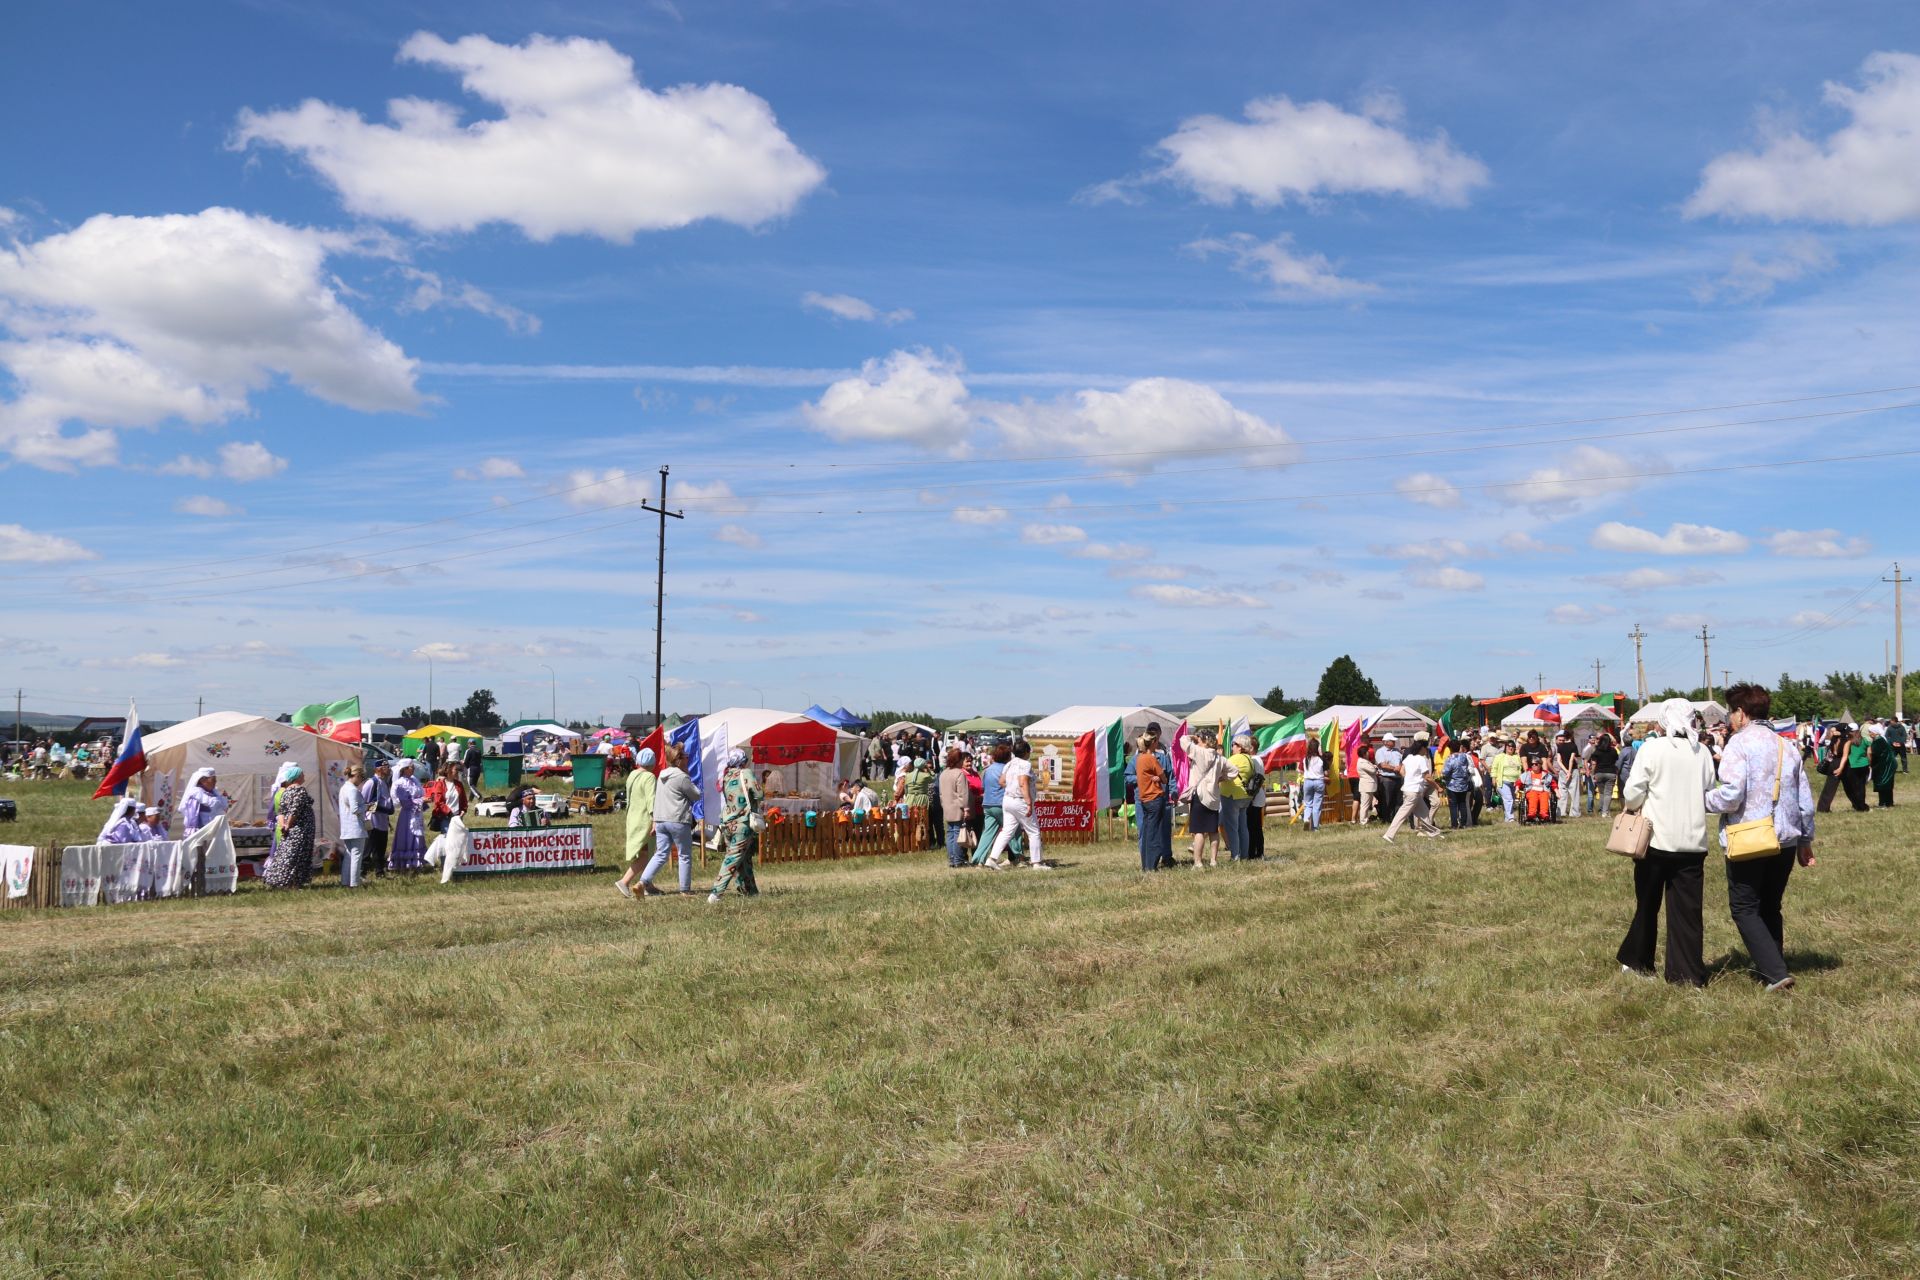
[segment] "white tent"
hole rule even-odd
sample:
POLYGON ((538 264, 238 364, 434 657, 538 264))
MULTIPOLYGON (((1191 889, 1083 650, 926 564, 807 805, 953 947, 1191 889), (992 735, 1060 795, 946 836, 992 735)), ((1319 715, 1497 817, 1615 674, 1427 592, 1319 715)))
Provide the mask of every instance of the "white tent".
POLYGON ((1181 719, 1155 707, 1128 706, 1078 705, 1068 707, 1028 725, 1020 734, 1025 738, 1077 738, 1087 732, 1104 728, 1117 720, 1123 721, 1125 734, 1130 738, 1144 731, 1149 723, 1161 725, 1164 740, 1170 744, 1181 719))
POLYGON ((237 838, 271 823, 269 807, 274 778, 282 765, 290 761, 301 766, 316 806, 316 857, 332 854, 338 835, 337 793, 348 767, 362 762, 363 751, 359 744, 340 743, 263 717, 237 712, 215 712, 185 721, 143 739, 148 768, 141 776, 141 798, 160 807, 174 823, 181 790, 200 767, 212 767, 216 771, 218 787, 233 799, 228 818, 237 838))
MULTIPOLYGON (((1722 722, 1727 719, 1726 709, 1719 703, 1711 701, 1693 701, 1691 704, 1703 722, 1709 724, 1722 722)), ((1636 711, 1628 722, 1632 724, 1659 724, 1661 702, 1654 701, 1636 711)))
POLYGON ((499 734, 499 741, 504 744, 522 742, 527 736, 538 734, 552 736, 567 740, 577 739, 580 734, 563 726, 549 722, 521 725, 499 734))
POLYGON ((878 731, 877 736, 881 736, 899 733, 919 734, 938 738, 938 732, 932 726, 917 722, 903 721, 898 721, 890 724, 878 731))
MULTIPOLYGON (((811 795, 825 804, 835 799, 842 766, 858 749, 859 739, 800 713, 762 708, 725 708, 698 717, 705 792, 710 813, 718 813, 719 798, 718 785, 724 763, 721 751, 753 747, 755 740, 776 727, 792 727, 804 737, 829 743, 833 760, 758 761, 754 766, 757 775, 763 769, 771 772, 770 784, 776 792, 811 795)), ((777 794, 770 803, 780 803, 777 794)))
POLYGON ((1223 695, 1215 696, 1201 707, 1184 715, 1187 723, 1194 726, 1225 726, 1229 729, 1243 719, 1256 728, 1275 723, 1285 718, 1262 705, 1249 695, 1223 695))
POLYGON ((1500 725, 1505 728, 1529 728, 1568 727, 1584 722, 1617 723, 1620 717, 1612 710, 1600 704, 1577 704, 1563 707, 1559 721, 1547 721, 1539 719, 1537 705, 1524 706, 1503 718, 1500 725))
POLYGON ((1423 731, 1431 731, 1436 721, 1405 705, 1389 705, 1373 706, 1341 704, 1322 709, 1307 718, 1305 723, 1308 731, 1317 731, 1336 721, 1344 728, 1359 720, 1366 722, 1366 732, 1372 739, 1390 733, 1404 741, 1423 731))

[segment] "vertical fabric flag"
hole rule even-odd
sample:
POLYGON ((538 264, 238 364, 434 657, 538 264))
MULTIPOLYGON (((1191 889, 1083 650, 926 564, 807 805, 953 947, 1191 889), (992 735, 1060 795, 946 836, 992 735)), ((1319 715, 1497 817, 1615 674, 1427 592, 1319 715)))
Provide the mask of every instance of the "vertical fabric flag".
POLYGON ((664 757, 667 740, 662 726, 657 726, 633 747, 637 767, 645 767, 647 771, 657 775, 664 766, 664 757), (655 763, 651 766, 642 766, 638 764, 642 752, 651 749, 655 755, 655 763))
POLYGON ((1185 744, 1190 733, 1190 725, 1183 720, 1175 733, 1172 745, 1172 757, 1174 768, 1174 796, 1184 795, 1190 778, 1191 764, 1185 744))
POLYGON ((1109 810, 1124 798, 1125 744, 1124 720, 1117 719, 1106 727, 1084 733, 1076 740, 1072 791, 1074 802, 1090 805, 1097 811, 1109 810))
POLYGON ((355 696, 335 702, 303 706, 292 715, 291 722, 294 726, 321 737, 356 745, 362 740, 362 716, 359 696, 355 696))
POLYGON ((1550 696, 1540 700, 1535 706, 1535 717, 1541 724, 1558 724, 1562 723, 1560 699, 1556 696, 1550 696))
POLYGON ((1300 763, 1305 758, 1309 737, 1305 722, 1305 715, 1302 711, 1270 725, 1264 726, 1255 732, 1256 750, 1262 761, 1263 768, 1269 772, 1287 765, 1300 763))
POLYGON ((686 761, 686 770, 695 787, 701 791, 702 799, 694 803, 693 810, 696 819, 704 819, 704 798, 706 793, 703 784, 704 770, 698 719, 689 719, 671 731, 667 739, 670 744, 681 748, 686 761))
POLYGON ((1347 728, 1342 744, 1343 752, 1344 776, 1353 779, 1358 777, 1359 748, 1364 740, 1367 721, 1363 716, 1347 728))
POLYGON ((1443 711, 1436 723, 1436 739, 1435 743, 1436 753, 1443 755, 1450 750, 1450 744, 1454 738, 1453 727, 1451 721, 1451 707, 1443 711))
POLYGON ((1335 719, 1330 721, 1319 730, 1317 737, 1320 748, 1327 758, 1325 769, 1327 779, 1339 775, 1341 737, 1339 722, 1335 719))
POLYGON ((112 795, 124 795, 129 780, 144 770, 146 765, 139 718, 135 704, 130 700, 129 711, 124 725, 120 748, 112 764, 105 774, 92 798, 97 799, 112 795))

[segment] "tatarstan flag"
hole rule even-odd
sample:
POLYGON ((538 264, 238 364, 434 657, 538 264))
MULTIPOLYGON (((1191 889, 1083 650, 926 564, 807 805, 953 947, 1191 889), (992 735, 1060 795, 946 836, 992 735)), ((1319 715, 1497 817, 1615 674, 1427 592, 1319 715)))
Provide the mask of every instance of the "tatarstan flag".
POLYGON ((1305 715, 1302 711, 1255 731, 1256 751, 1261 758, 1263 769, 1270 771, 1304 761, 1309 740, 1309 734, 1305 724, 1305 715))
POLYGON ((362 725, 360 700, 358 695, 335 702, 303 706, 291 715, 292 724, 316 735, 338 741, 357 744, 362 741, 362 725))

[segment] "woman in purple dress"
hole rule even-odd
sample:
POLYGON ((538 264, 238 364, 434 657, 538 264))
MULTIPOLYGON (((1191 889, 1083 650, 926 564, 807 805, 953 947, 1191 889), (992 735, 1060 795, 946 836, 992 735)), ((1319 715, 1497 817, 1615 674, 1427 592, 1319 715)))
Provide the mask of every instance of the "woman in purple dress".
POLYGON ((414 776, 416 765, 414 760, 402 758, 394 766, 394 779, 391 786, 393 808, 391 845, 389 863, 393 870, 417 871, 421 864, 424 848, 421 821, 421 809, 424 799, 424 790, 414 776))
POLYGON ((188 837, 211 822, 214 817, 226 813, 230 804, 229 798, 218 790, 215 769, 203 766, 192 775, 177 809, 183 818, 183 833, 188 837))
POLYGON ((297 765, 289 764, 282 767, 274 802, 273 848, 261 876, 272 888, 295 888, 307 886, 312 877, 316 823, 312 798, 305 788, 302 769, 297 765))

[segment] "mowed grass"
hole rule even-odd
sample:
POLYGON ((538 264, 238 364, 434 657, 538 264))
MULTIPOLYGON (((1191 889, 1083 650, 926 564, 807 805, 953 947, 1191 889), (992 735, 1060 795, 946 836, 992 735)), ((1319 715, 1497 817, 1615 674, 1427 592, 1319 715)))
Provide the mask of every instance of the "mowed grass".
POLYGON ((1274 832, 1267 863, 1143 876, 1129 847, 1061 848, 1054 872, 948 872, 941 855, 763 869, 760 900, 622 902, 605 874, 455 884, 406 883, 0 917, 0 1072, 9 1113, 0 1135, 0 1273, 24 1275, 467 1276, 1910 1276, 1920 1272, 1920 887, 1912 856, 1920 810, 1823 818, 1819 867, 1795 873, 1786 911, 1798 991, 1767 997, 1743 971, 1718 862, 1708 863, 1708 955, 1727 964, 1704 993, 1623 977, 1612 958, 1631 908, 1628 863, 1601 852, 1598 820, 1386 847, 1374 831, 1274 832))

